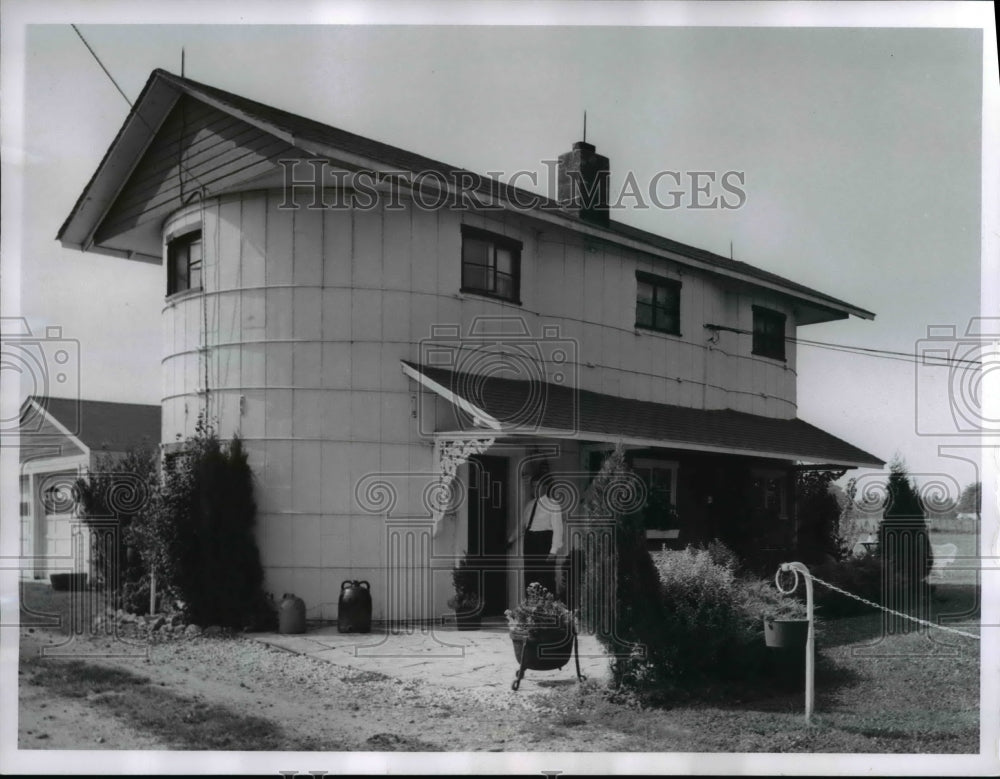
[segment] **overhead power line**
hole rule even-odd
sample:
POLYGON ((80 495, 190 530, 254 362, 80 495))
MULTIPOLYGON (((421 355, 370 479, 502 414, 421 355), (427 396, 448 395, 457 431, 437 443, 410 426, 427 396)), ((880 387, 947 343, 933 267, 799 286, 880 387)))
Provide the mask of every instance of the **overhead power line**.
POLYGON ((71 27, 81 40, 95 60, 125 100, 131 109, 133 105, 131 101, 110 73, 98 56, 94 50, 79 31, 75 24, 70 24, 71 27))
MULTIPOLYGON (((785 336, 785 340, 804 345, 856 354, 919 364, 927 364, 927 360, 916 354, 896 351, 818 341, 790 336, 785 336)), ((132 110, 133 104, 74 23, 72 28, 111 82, 132 110)), ((975 366, 981 366, 981 361, 935 356, 930 359, 935 363, 975 366)), ((753 331, 717 325, 705 325, 710 329, 723 330, 740 334, 753 335, 753 331)), ((187 173, 200 185, 198 178, 185 169, 179 162, 179 169, 187 173)), ((152 131, 150 127, 141 116, 137 115, 138 119, 152 131)), ((583 120, 586 129, 586 113, 583 120)), ((183 70, 183 48, 182 50, 182 72, 183 70)))
MULTIPOLYGON (((940 356, 936 355, 925 358, 918 354, 898 351, 819 341, 791 336, 784 336, 785 341, 804 345, 867 356, 876 357, 918 364, 926 364, 930 365, 939 364, 965 365, 969 367, 981 367, 982 361, 940 356)), ((747 335, 753 335, 753 331, 732 327, 716 325, 706 325, 707 328, 747 335)))
MULTIPOLYGON (((72 28, 111 82, 132 110, 135 110, 132 102, 125 93, 79 30, 75 24, 70 24, 72 28)), ((197 176, 184 166, 181 156, 182 150, 179 145, 178 152, 178 178, 181 190, 181 197, 183 201, 183 181, 181 177, 181 173, 187 174, 198 186, 203 193, 206 188, 197 176)), ((151 133, 156 132, 138 111, 135 116, 151 133)), ((183 48, 182 50, 182 72, 183 70, 183 48)))

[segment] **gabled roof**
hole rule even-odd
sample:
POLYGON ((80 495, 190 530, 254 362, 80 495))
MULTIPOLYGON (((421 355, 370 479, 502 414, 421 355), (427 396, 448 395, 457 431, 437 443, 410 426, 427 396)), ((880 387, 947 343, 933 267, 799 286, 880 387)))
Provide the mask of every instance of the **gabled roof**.
MULTIPOLYGON (((559 208, 553 200, 420 155, 157 69, 152 73, 128 117, 57 235, 63 246, 160 263, 160 257, 146 251, 104 245, 94 239, 103 220, 168 114, 184 94, 237 118, 269 134, 306 154, 339 162, 351 168, 404 171, 436 171, 451 181, 474 182, 473 190, 529 217, 566 228, 594 239, 608 241, 788 295, 813 306, 823 313, 812 322, 853 316, 872 320, 875 314, 759 268, 613 221, 606 228, 587 223, 559 208), (534 202, 538 207, 526 209, 517 203, 534 202)), ((214 190, 210 183, 203 194, 211 196, 227 189, 221 182, 214 190)))
POLYGON ((541 381, 531 382, 492 376, 480 376, 403 361, 404 374, 451 402, 472 420, 464 429, 476 426, 485 435, 537 435, 570 436, 596 441, 619 441, 646 446, 745 455, 853 467, 883 468, 884 461, 800 419, 777 419, 729 410, 704 410, 622 398, 541 381))
POLYGON ((33 436, 39 434, 42 423, 50 422, 71 441, 94 453, 104 450, 111 452, 123 452, 140 444, 157 445, 161 434, 161 409, 159 405, 136 404, 40 396, 31 396, 23 403, 21 417, 21 433, 22 445, 31 442, 33 436))

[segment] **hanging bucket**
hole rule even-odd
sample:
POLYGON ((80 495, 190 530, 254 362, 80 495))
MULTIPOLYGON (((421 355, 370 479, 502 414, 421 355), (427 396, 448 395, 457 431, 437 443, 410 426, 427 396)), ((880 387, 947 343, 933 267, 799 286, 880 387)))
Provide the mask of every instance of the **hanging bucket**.
POLYGON ((807 640, 809 627, 809 620, 784 620, 764 618, 764 634, 766 646, 773 648, 805 648, 807 640))

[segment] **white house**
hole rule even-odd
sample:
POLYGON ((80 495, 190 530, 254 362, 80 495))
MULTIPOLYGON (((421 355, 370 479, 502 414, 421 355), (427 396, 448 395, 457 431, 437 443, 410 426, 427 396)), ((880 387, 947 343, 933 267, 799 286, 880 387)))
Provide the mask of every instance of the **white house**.
POLYGON ((333 617, 342 580, 367 578, 372 584, 376 619, 434 619, 445 612, 454 557, 468 550, 482 561, 487 614, 498 614, 518 592, 504 542, 533 460, 548 459, 569 509, 605 450, 622 440, 662 516, 680 543, 719 536, 780 551, 796 537, 789 488, 797 464, 881 467, 883 461, 797 418, 795 335, 799 326, 874 314, 766 271, 612 221, 607 206, 607 160, 584 142, 559 158, 559 197, 555 201, 157 69, 57 236, 64 246, 163 266, 162 442, 192 433, 199 413, 206 412, 223 435, 241 434, 259 480, 259 541, 270 590, 303 596, 312 617, 333 617))
POLYGON ((82 536, 74 545, 74 527, 79 527, 73 486, 77 478, 100 467, 100 458, 118 456, 137 446, 155 446, 160 439, 160 406, 40 396, 30 396, 22 403, 19 421, 20 499, 22 579, 46 579, 51 573, 68 572, 89 573, 89 539, 82 536))

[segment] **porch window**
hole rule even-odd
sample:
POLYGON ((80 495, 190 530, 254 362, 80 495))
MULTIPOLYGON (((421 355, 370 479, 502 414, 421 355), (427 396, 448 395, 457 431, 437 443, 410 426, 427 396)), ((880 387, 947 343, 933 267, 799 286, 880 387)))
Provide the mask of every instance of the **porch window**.
POLYGON ((168 243, 168 277, 167 294, 170 295, 190 289, 202 289, 202 239, 201 230, 180 235, 168 243))
POLYGON ((680 335, 680 300, 681 282, 636 270, 637 289, 635 326, 675 335, 680 335))
POLYGON ((643 481, 647 489, 647 499, 643 511, 644 524, 647 530, 673 530, 679 526, 676 511, 676 503, 678 463, 674 461, 647 459, 636 459, 632 465, 633 470, 643 481))
POLYGON ((779 471, 753 471, 752 476, 752 482, 755 504, 758 509, 769 515, 783 518, 787 517, 787 504, 786 473, 779 471))
POLYGON ((519 294, 521 242, 472 227, 462 225, 462 266, 461 291, 493 297, 520 304, 519 294))
POLYGON ((785 328, 786 316, 779 312, 760 307, 753 306, 753 354, 780 360, 785 360, 785 328))

